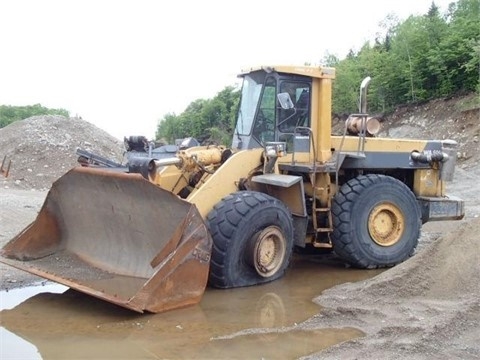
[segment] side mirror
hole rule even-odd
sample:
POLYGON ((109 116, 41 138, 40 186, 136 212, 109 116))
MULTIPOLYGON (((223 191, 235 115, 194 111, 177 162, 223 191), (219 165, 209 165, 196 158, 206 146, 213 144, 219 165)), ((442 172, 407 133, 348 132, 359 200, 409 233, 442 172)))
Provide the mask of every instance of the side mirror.
POLYGON ((292 109, 294 108, 294 104, 291 98, 289 93, 285 92, 277 94, 277 97, 281 107, 285 110, 292 109))

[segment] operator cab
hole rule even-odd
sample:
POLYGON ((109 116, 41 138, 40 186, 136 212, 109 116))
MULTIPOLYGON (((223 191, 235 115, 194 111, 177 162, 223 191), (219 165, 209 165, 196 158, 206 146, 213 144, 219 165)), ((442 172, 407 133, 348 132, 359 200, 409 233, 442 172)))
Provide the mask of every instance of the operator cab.
POLYGON ((266 142, 280 141, 287 143, 287 152, 291 152, 291 146, 289 146, 293 141, 293 137, 299 127, 310 127, 311 121, 311 96, 312 80, 310 76, 275 71, 271 68, 260 68, 240 75, 243 79, 241 98, 233 140, 232 147, 240 150, 263 147, 266 142))

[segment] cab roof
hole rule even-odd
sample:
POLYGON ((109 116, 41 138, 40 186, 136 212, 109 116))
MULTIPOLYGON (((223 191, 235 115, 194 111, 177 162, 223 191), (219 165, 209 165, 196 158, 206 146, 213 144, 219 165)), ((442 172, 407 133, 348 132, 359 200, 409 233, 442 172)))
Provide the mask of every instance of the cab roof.
POLYGON ((335 78, 335 68, 330 67, 314 66, 304 66, 282 65, 278 65, 274 66, 257 66, 243 69, 239 75, 239 77, 243 76, 247 74, 259 71, 264 71, 268 73, 273 72, 293 74, 306 76, 316 78, 327 78, 331 79, 335 78))

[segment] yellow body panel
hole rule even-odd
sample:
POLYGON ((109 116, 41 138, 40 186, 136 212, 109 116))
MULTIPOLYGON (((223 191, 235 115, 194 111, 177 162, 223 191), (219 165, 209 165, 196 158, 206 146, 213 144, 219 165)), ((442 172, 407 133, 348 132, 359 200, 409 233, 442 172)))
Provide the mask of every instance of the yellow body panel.
POLYGON ((439 170, 435 169, 417 169, 414 174, 414 183, 413 190, 416 195, 428 197, 441 197, 445 195, 445 183, 439 179, 439 170))
MULTIPOLYGON (((423 151, 427 143, 427 140, 398 139, 378 138, 367 138, 365 140, 365 146, 364 150, 370 152, 384 152, 388 151, 399 152, 410 152, 415 150, 420 152, 423 151)), ((346 136, 341 150, 349 152, 357 151, 359 142, 361 139, 360 137, 346 136)), ((333 149, 339 150, 342 137, 340 136, 332 136, 331 143, 333 149)))
POLYGON ((198 189, 196 188, 186 200, 196 205, 200 214, 205 218, 212 208, 216 204, 225 196, 238 190, 238 181, 242 178, 247 178, 250 173, 261 165, 263 149, 246 150, 235 153, 222 165, 221 170, 209 175, 202 179, 198 185, 198 189))
MULTIPOLYGON (((312 86, 312 119, 318 119, 318 121, 312 121, 311 127, 315 138, 315 150, 316 152, 315 157, 318 162, 326 162, 330 160, 332 154, 331 151, 331 87, 332 79, 314 79, 312 86)), ((310 152, 314 152, 312 148, 310 152)))
MULTIPOLYGON (((364 150, 366 152, 397 152, 402 153, 416 151, 421 152, 424 150, 427 144, 427 140, 396 139, 382 138, 366 138, 364 150)), ((355 152, 359 149, 360 137, 352 136, 346 136, 342 143, 342 136, 330 136, 331 141, 328 153, 329 153, 332 148, 334 151, 355 152)), ((312 154, 302 152, 293 154, 289 153, 278 159, 278 163, 291 163, 292 161, 296 163, 313 163, 313 158, 312 154)), ((318 158, 316 162, 323 163, 329 160, 328 156, 322 160, 318 158)), ((315 138, 314 138, 316 147, 320 144, 315 138)), ((324 145, 322 148, 326 148, 324 145)))
POLYGON ((180 169, 174 165, 166 166, 157 173, 152 176, 148 180, 164 189, 176 194, 183 188, 188 185, 188 179, 180 169))

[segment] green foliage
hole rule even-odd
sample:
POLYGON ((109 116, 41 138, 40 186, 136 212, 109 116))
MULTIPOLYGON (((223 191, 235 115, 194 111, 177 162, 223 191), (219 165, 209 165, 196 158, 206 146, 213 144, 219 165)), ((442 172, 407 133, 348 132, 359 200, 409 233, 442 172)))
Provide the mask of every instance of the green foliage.
MULTIPOLYGON (((368 76, 372 77, 369 93, 369 112, 387 111, 400 104, 422 101, 438 97, 449 96, 462 91, 480 91, 479 81, 480 59, 480 0, 460 0, 456 3, 451 3, 445 15, 441 14, 434 1, 424 16, 412 16, 402 22, 392 18, 387 18, 384 23, 385 35, 377 38, 373 47, 367 42, 357 54, 351 51, 345 59, 335 61, 334 65, 337 69, 333 92, 333 111, 337 113, 350 112, 358 108, 358 85, 363 77, 368 76)), ((333 56, 329 55, 330 63, 333 56)))
POLYGON ((69 112, 64 109, 50 109, 43 106, 39 104, 24 106, 18 106, 0 105, 0 128, 4 127, 15 121, 25 119, 33 116, 48 115, 59 115, 69 117, 69 112))
POLYGON ((156 139, 163 139, 169 143, 173 143, 175 139, 187 137, 194 137, 201 141, 207 139, 219 144, 230 145, 231 137, 235 123, 235 118, 240 96, 240 92, 230 85, 221 91, 212 99, 198 99, 192 102, 180 115, 172 114, 167 114, 158 122, 156 134, 156 139))

